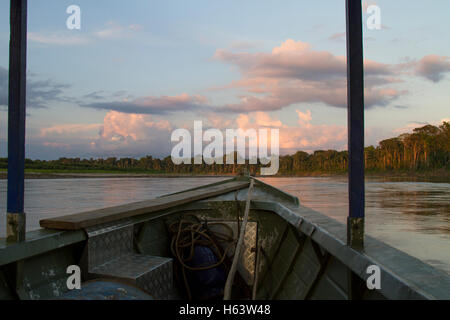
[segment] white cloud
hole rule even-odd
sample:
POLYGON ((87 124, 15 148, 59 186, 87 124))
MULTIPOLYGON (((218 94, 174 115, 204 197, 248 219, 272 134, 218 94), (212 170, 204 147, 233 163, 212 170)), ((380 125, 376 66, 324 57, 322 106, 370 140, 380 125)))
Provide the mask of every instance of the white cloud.
POLYGON ((81 45, 87 44, 91 42, 91 40, 88 36, 82 35, 77 35, 71 32, 71 33, 65 32, 67 33, 42 33, 28 32, 28 39, 29 41, 43 44, 54 45, 68 46, 81 45))
POLYGON ((129 38, 138 32, 143 31, 143 26, 138 24, 133 24, 126 26, 121 25, 114 22, 108 22, 102 29, 92 32, 85 32, 81 31, 76 33, 72 31, 60 32, 28 32, 28 40, 32 42, 50 45, 67 46, 84 45, 92 43, 99 40, 105 40, 129 38))

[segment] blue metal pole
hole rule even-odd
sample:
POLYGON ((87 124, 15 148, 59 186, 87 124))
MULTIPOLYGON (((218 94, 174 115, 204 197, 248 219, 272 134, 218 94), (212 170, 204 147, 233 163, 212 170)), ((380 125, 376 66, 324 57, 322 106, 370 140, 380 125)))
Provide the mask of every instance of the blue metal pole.
POLYGON ((10 46, 9 69, 9 90, 8 113, 8 178, 7 201, 7 241, 12 242, 24 241, 25 237, 24 189, 25 142, 26 97, 26 63, 27 41, 27 0, 11 0, 10 5, 10 46))
POLYGON ((347 237, 348 245, 358 249, 362 249, 364 245, 365 192, 364 175, 364 76, 363 53, 363 38, 362 7, 361 0, 346 0, 347 34, 347 50, 348 104, 348 141, 349 163, 349 215, 347 225, 347 237))

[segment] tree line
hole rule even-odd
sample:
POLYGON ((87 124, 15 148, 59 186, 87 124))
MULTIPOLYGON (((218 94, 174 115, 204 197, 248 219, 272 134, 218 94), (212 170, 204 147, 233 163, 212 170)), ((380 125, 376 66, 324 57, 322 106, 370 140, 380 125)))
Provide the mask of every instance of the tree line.
MULTIPOLYGON (((423 171, 439 169, 450 170, 450 122, 445 122, 439 126, 428 125, 414 129, 412 133, 403 134, 397 137, 381 141, 378 146, 365 147, 365 165, 367 171, 381 172, 392 171, 423 171)), ((117 158, 113 157, 102 159, 61 158, 57 160, 36 160, 26 159, 26 169, 30 170, 71 171, 99 171, 170 174, 192 174, 231 175, 238 174, 246 170, 257 175, 260 171, 261 164, 244 164, 218 164, 208 165, 204 163, 200 165, 187 164, 175 165, 172 161, 170 156, 162 159, 147 156, 138 159, 134 158, 117 158)), ((348 166, 348 151, 319 150, 311 153, 300 151, 292 155, 280 156, 278 175, 303 175, 315 173, 346 173, 348 166)), ((7 169, 7 158, 0 158, 0 168, 7 169)))

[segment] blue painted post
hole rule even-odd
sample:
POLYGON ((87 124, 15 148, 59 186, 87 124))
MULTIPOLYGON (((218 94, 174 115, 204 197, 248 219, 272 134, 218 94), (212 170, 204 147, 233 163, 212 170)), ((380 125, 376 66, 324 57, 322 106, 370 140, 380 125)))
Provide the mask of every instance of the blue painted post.
POLYGON ((348 245, 356 249, 363 249, 364 245, 365 192, 364 175, 364 76, 363 53, 363 38, 362 7, 361 0, 346 0, 347 36, 347 50, 348 104, 348 141, 349 163, 349 215, 347 225, 347 239, 348 245))
POLYGON ((24 188, 25 141, 26 96, 26 63, 27 41, 27 0, 11 0, 10 5, 10 46, 9 69, 9 90, 8 113, 8 178, 7 201, 7 242, 17 242, 25 240, 24 188))

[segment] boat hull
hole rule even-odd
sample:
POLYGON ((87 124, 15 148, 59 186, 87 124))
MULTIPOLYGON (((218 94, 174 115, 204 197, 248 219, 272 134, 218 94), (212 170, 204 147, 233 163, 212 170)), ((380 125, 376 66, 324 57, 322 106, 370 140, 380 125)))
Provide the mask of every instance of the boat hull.
MULTIPOLYGON (((343 224, 301 205, 298 199, 260 181, 256 181, 251 203, 244 252, 241 257, 238 268, 240 275, 253 291, 257 300, 354 299, 450 299, 450 280, 448 275, 376 239, 366 236, 364 251, 355 250, 346 245, 346 229, 343 224), (371 288, 366 284, 370 276, 370 266, 376 266, 380 272, 380 288, 371 288)), ((43 229, 28 233, 26 242, 14 244, 0 243, 0 299, 54 299, 63 297, 70 291, 67 287, 67 267, 73 265, 81 266, 83 280, 96 279, 89 267, 94 238, 91 226, 77 230, 57 230, 43 229)), ((226 181, 156 199, 159 205, 172 196, 182 200, 184 195, 202 194, 224 185, 224 192, 191 201, 185 201, 147 212, 140 207, 138 214, 125 216, 109 222, 107 228, 104 221, 95 227, 105 233, 125 226, 131 236, 131 253, 151 257, 173 258, 169 225, 190 214, 211 225, 215 222, 226 223, 234 230, 233 238, 238 236, 238 212, 242 218, 249 186, 245 184, 238 188, 229 189, 230 181, 226 181)), ((173 292, 165 297, 171 299, 184 298, 175 282, 173 292)), ((104 251, 117 249, 110 246, 96 249, 104 251)), ((245 181, 249 178, 237 178, 230 182, 245 181)), ((129 206, 136 211, 136 204, 129 206)), ((117 215, 117 208, 110 212, 117 215)))

